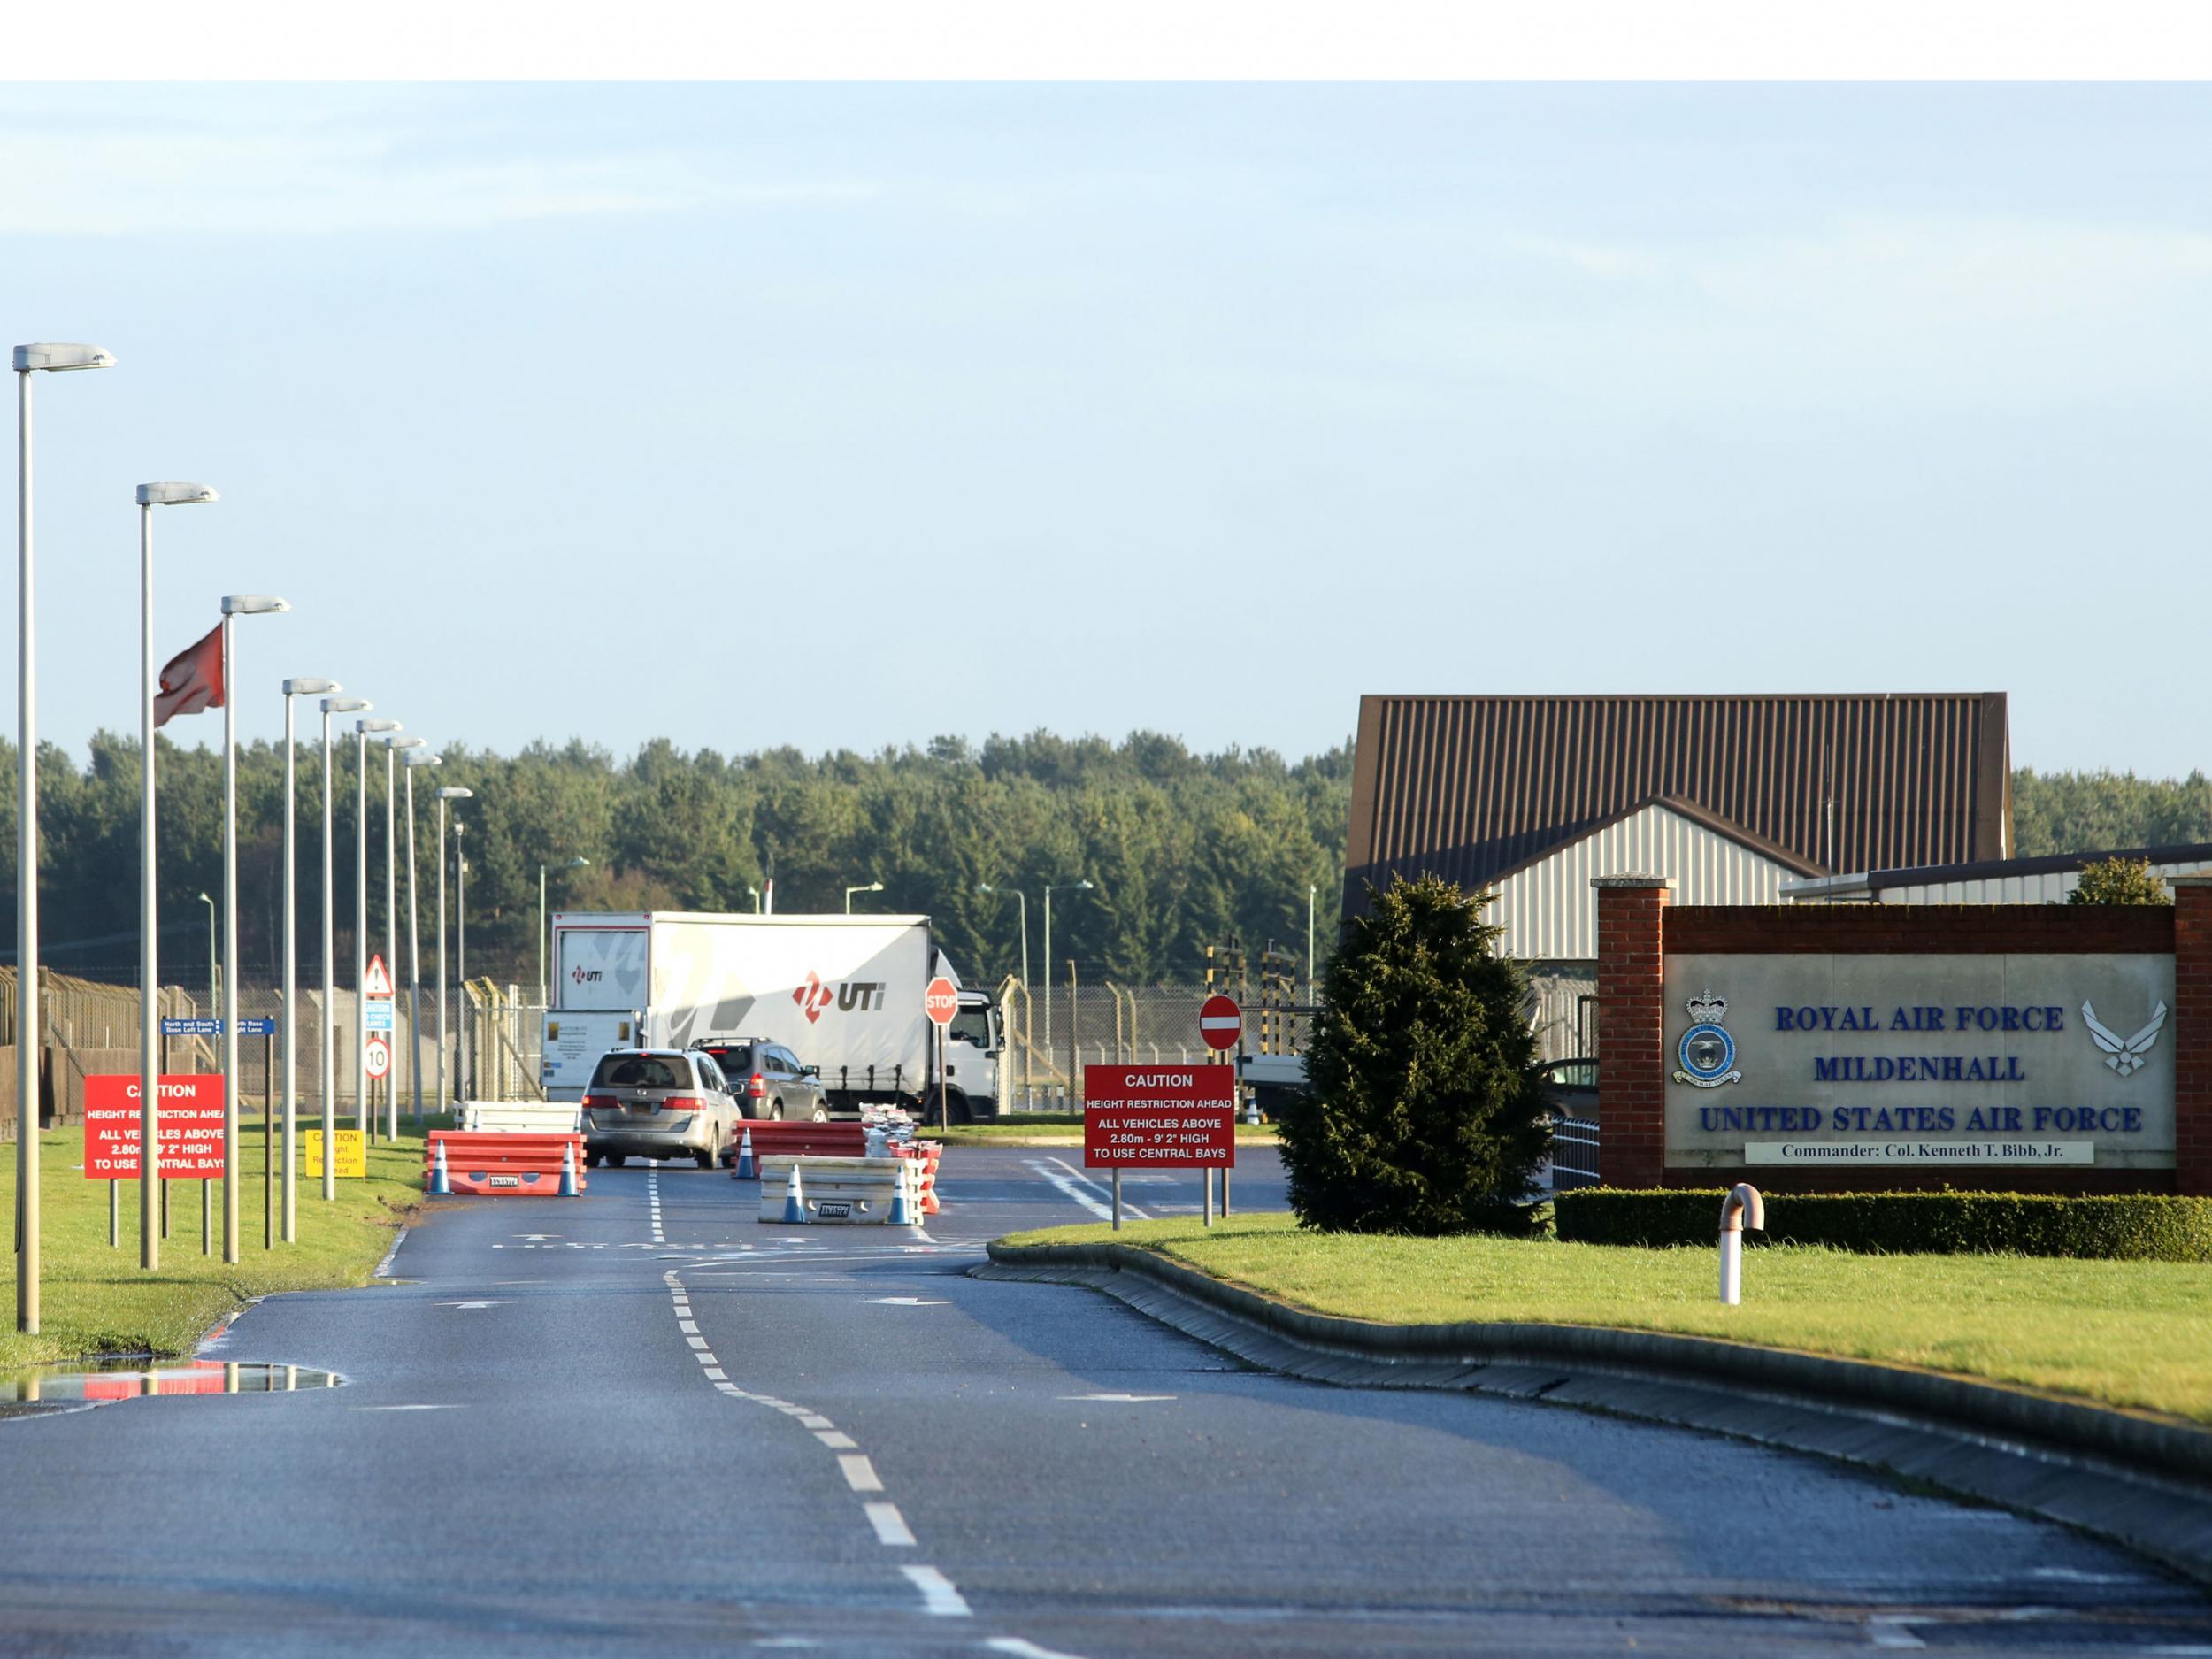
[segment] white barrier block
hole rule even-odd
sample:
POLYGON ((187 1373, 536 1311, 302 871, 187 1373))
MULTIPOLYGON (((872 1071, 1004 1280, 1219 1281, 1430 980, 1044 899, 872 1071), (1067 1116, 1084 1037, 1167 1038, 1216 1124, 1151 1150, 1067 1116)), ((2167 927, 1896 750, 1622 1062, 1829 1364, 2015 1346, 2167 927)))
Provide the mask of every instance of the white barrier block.
POLYGON ((918 1173, 910 1159, 768 1156, 760 1159, 760 1221, 765 1224, 782 1224, 786 1194, 794 1164, 800 1168, 803 1198, 810 1223, 838 1225, 888 1225, 898 1189, 904 1185, 910 1205, 918 1212, 918 1173))

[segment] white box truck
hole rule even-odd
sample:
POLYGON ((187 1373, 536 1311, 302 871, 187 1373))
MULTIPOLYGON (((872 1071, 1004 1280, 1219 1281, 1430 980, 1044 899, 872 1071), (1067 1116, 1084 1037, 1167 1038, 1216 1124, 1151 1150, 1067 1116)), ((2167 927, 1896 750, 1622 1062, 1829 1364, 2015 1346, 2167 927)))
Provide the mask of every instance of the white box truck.
MULTIPOLYGON (((548 1099, 580 1099, 596 1056, 570 1058, 569 1030, 618 1030, 627 1010, 639 1010, 637 1047, 680 1048, 713 1039, 755 1039, 780 1043, 818 1071, 835 1114, 852 1117, 865 1104, 895 1104, 934 1115, 933 1033, 922 1003, 926 985, 939 972, 959 984, 959 976, 933 941, 926 916, 565 911, 551 918, 554 977, 544 1077, 548 1099), (549 1033, 557 1024, 564 1028, 560 1051, 549 1033)), ((946 1043, 945 1110, 952 1123, 990 1118, 1000 1110, 998 1015, 987 995, 964 989, 946 1043)))

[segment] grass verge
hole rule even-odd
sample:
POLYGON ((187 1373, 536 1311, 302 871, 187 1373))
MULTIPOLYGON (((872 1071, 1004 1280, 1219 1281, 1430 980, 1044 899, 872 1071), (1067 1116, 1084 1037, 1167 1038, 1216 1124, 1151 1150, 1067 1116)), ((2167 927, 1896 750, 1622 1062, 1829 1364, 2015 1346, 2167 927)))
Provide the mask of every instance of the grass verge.
POLYGON ((1899 1364, 2212 1423, 2212 1273, 2200 1264, 1977 1256, 1868 1256, 1808 1247, 1769 1247, 1747 1254, 1743 1305, 1731 1310, 1717 1304, 1714 1248, 1650 1248, 1479 1238, 1431 1240, 1300 1232, 1286 1214, 1240 1217, 1207 1231, 1194 1221, 1133 1222, 1118 1235, 1102 1224, 1010 1234, 1007 1243, 1124 1242, 1314 1312, 1391 1324, 1523 1320, 1718 1337, 1794 1350, 1899 1364))
MULTIPOLYGON (((160 1269, 148 1273, 140 1270, 137 1181, 119 1182, 120 1245, 108 1246, 108 1182, 88 1179, 82 1172, 82 1131, 74 1127, 42 1133, 40 1183, 43 1213, 41 1334, 27 1337, 13 1330, 14 1275, 9 1274, 8 1329, 0 1337, 0 1369, 119 1353, 184 1354, 214 1324, 251 1297, 280 1291, 362 1286, 391 1245, 397 1227, 419 1200, 423 1141, 411 1136, 369 1148, 367 1179, 341 1179, 335 1201, 322 1201, 319 1175, 298 1185, 296 1242, 263 1248, 263 1139, 257 1118, 242 1121, 241 1262, 233 1267, 222 1261, 222 1190, 211 1182, 212 1253, 201 1253, 201 1183, 170 1182, 170 1234, 162 1243, 160 1269)), ((0 1149, 0 1185, 12 1212, 18 1150, 12 1137, 0 1149)))

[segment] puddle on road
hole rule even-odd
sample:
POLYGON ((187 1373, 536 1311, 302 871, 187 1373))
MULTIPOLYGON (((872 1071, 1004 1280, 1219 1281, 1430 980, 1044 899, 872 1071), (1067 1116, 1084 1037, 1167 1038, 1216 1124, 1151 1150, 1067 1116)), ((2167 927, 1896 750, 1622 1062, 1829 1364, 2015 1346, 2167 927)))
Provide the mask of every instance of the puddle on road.
POLYGON ((202 1360, 153 1363, 143 1357, 0 1374, 0 1415, 13 1409, 104 1404, 133 1398, 303 1392, 342 1386, 345 1379, 325 1370, 291 1365, 202 1360))

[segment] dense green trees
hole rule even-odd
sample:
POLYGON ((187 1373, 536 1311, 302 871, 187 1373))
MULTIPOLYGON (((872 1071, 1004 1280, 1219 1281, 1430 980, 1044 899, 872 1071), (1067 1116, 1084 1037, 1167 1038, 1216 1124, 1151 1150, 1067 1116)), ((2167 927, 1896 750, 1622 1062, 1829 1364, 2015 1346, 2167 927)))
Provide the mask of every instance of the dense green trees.
POLYGON ((2154 780, 2108 772, 2039 773, 2027 768, 2014 773, 2015 841, 2021 856, 2212 842, 2212 781, 2195 771, 2183 780, 2154 780))
MULTIPOLYGON (((1039 887, 1087 876, 1095 889, 1056 902, 1055 956, 1125 983, 1195 975, 1206 944, 1236 933, 1254 949, 1272 938, 1302 952, 1309 885, 1317 888, 1323 954, 1333 936, 1349 809, 1349 744, 1292 764, 1266 749, 1196 755, 1173 738, 1141 732, 1119 741, 1039 733, 971 743, 956 737, 877 755, 684 752, 657 740, 625 762, 584 744, 534 745, 511 757, 449 745, 443 767, 417 775, 424 916, 432 893, 435 783, 469 785, 471 967, 523 982, 534 979, 538 863, 551 863, 556 907, 744 909, 771 873, 781 910, 837 909, 845 886, 881 879, 887 889, 864 903, 934 915, 964 972, 980 979, 1018 964, 1014 889, 1029 892, 1033 972, 1042 974, 1039 887), (577 855, 589 869, 560 872, 577 855)), ((61 970, 127 979, 135 964, 138 754, 135 740, 102 732, 81 757, 47 746, 41 765, 46 960, 61 970)), ((2212 781, 2023 772, 2015 776, 2016 841, 2023 854, 2212 840, 2212 781)), ((220 894, 220 766, 216 753, 164 742, 160 752, 164 952, 183 983, 204 977, 206 917, 198 893, 220 894)), ((242 754, 242 956, 250 977, 273 978, 280 951, 282 755, 261 743, 242 754)), ((300 760, 303 961, 319 958, 319 745, 307 741, 300 760)), ((341 745, 335 810, 342 850, 335 887, 341 951, 350 951, 355 780, 349 743, 341 745)), ((14 751, 0 742, 0 913, 13 910, 14 751)), ((382 757, 372 754, 372 930, 382 938, 382 757)))
MULTIPOLYGON (((979 980, 1019 965, 1015 890, 1028 892, 1033 972, 1041 975, 1041 886, 1089 878, 1093 891, 1056 898, 1054 955, 1078 959, 1085 973, 1137 982, 1196 975, 1207 944, 1237 933, 1255 949, 1271 937, 1303 953, 1310 884, 1325 924, 1337 908, 1348 811, 1349 746, 1293 764, 1264 749, 1201 756, 1159 734, 1068 740, 1041 733, 971 744, 956 737, 865 757, 845 751, 811 759, 788 749, 728 757, 655 741, 626 763, 578 742, 503 757, 448 745, 442 767, 417 773, 419 877, 426 923, 434 881, 435 786, 467 785, 470 968, 526 984, 534 979, 538 864, 549 863, 554 908, 746 910, 772 874, 780 911, 838 910, 845 886, 881 879, 864 908, 931 913, 964 972, 979 980)), ((138 745, 104 733, 93 741, 88 766, 49 746, 41 764, 45 959, 61 971, 128 979, 135 964, 138 745)), ((160 749, 164 976, 195 985, 205 978, 206 913, 196 894, 220 894, 220 764, 216 753, 170 747, 160 749)), ((273 978, 280 958, 282 750, 259 744, 241 753, 241 959, 253 979, 273 978)), ((302 962, 319 960, 321 770, 319 745, 302 745, 299 776, 302 962)), ((337 760, 336 934, 350 952, 356 781, 350 741, 337 760)), ((383 758, 371 749, 371 936, 382 941, 383 758)), ((13 907, 13 752, 0 745, 0 819, 6 819, 0 910, 13 907)))

